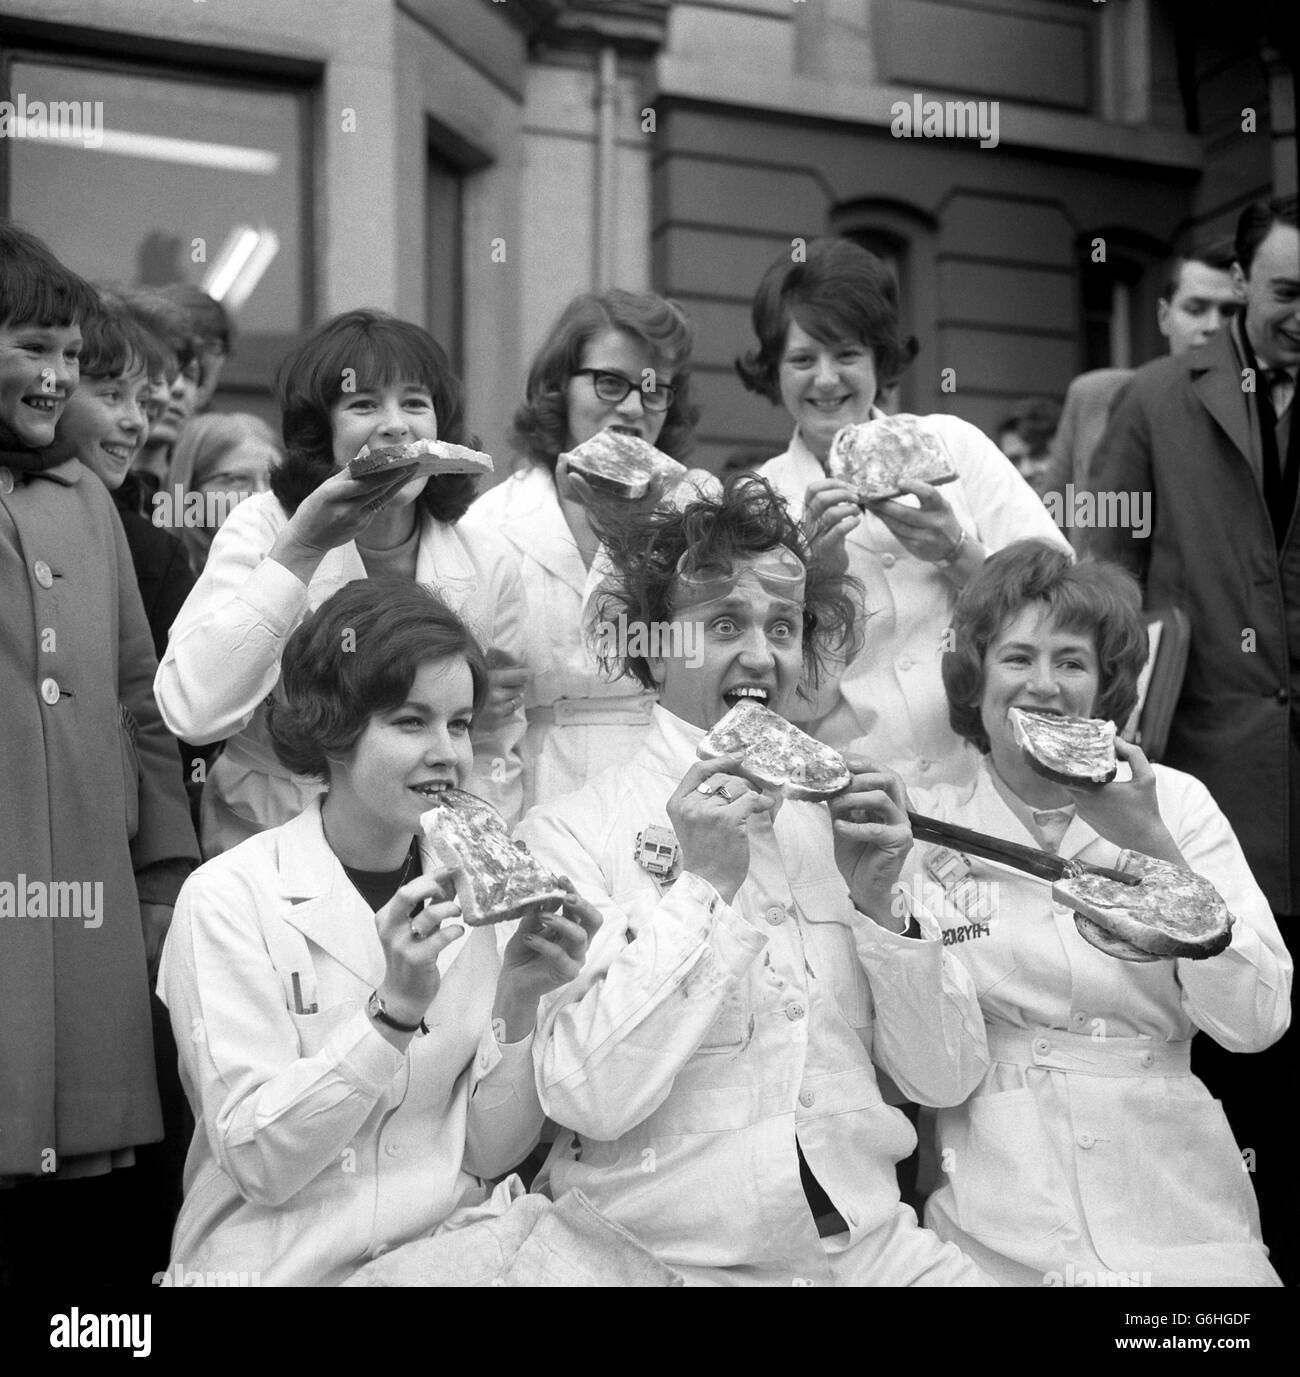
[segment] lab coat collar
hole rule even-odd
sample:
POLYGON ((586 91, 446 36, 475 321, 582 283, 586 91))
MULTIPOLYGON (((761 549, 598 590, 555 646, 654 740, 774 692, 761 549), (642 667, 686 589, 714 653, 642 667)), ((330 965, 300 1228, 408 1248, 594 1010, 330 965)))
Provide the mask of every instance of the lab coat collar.
POLYGON ((282 895, 290 901, 283 918, 294 928, 375 989, 382 983, 387 966, 372 912, 348 878, 324 836, 319 796, 305 811, 279 829, 277 856, 282 895))
POLYGON ((506 480, 505 485, 507 506, 498 528, 501 536, 537 562, 581 596, 587 584, 587 571, 562 511, 553 477, 542 465, 532 464, 529 469, 506 480))
MULTIPOLYGON (((984 807, 991 801, 993 808, 1001 810, 1023 836, 1016 838, 1013 833, 995 831, 994 835, 1004 835, 1008 839, 1028 840, 1028 844, 1039 847, 1040 843, 1031 823, 1033 808, 1016 795, 994 770, 990 756, 984 756, 981 762, 979 787, 985 798, 984 807)), ((1100 838, 1093 827, 1082 819, 1077 810, 1062 837, 1057 855, 1064 859, 1074 859, 1100 838)))
MULTIPOLYGON (((280 828, 277 856, 282 894, 290 903, 284 915, 288 923, 375 989, 384 981, 386 962, 375 921, 375 916, 347 876, 324 835, 320 808, 325 795, 320 795, 305 811, 280 828)), ((468 943, 461 938, 439 952, 437 966, 444 978, 468 943)), ((428 874, 442 865, 425 839, 420 840, 421 874, 428 874)))
MULTIPOLYGON (((477 579, 478 575, 462 541, 451 527, 435 520, 422 510, 418 510, 418 534, 415 582, 437 589, 440 584, 447 582, 458 583, 477 579)), ((328 553, 310 587, 313 592, 313 606, 320 605, 314 600, 317 593, 322 601, 344 584, 367 578, 366 566, 355 541, 350 541, 328 553)))
POLYGON ((657 703, 652 710, 651 724, 642 744, 642 753, 649 768, 679 781, 696 759, 696 745, 708 733, 673 714, 657 703))

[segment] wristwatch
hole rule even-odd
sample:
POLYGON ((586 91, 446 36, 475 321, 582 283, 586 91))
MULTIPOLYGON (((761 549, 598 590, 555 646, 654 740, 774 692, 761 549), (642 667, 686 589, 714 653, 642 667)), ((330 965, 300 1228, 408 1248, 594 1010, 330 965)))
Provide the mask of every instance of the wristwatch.
POLYGON ((424 1019, 413 1025, 399 1022, 390 1015, 377 991, 373 991, 366 1006, 367 1016, 394 1030, 404 1033, 421 1033, 427 1035, 429 1030, 424 1019))

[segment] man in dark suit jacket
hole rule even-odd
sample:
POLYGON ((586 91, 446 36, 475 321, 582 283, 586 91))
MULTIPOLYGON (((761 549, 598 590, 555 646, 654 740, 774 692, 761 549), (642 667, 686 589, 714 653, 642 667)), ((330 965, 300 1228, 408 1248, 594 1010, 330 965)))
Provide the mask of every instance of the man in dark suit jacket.
MULTIPOLYGON (((1245 310, 1228 328, 1185 356, 1161 360, 1140 369, 1116 407, 1093 459, 1093 492, 1151 494, 1149 539, 1130 529, 1089 530, 1084 548, 1127 565, 1145 585, 1148 606, 1181 605, 1192 625, 1189 661, 1163 761, 1202 779, 1230 820, 1292 950, 1300 917, 1300 519, 1297 515, 1300 438, 1293 423, 1295 378, 1300 361, 1300 244, 1293 196, 1288 202, 1250 206, 1238 222, 1235 273, 1244 294, 1245 310)), ((1272 1050, 1252 1057, 1229 1057, 1207 1038, 1197 1039, 1197 1068, 1224 1101, 1240 1145, 1252 1154, 1266 1240, 1285 1282, 1296 1284, 1297 1198, 1286 1108, 1294 1078, 1295 1033, 1289 1033, 1272 1050)))
MULTIPOLYGON (((1228 240, 1191 248, 1186 254, 1173 256, 1165 265, 1163 291, 1157 302, 1157 324, 1172 356, 1179 357, 1207 342, 1240 311, 1239 293, 1231 274, 1236 249, 1228 240)), ((1051 443, 1044 489, 1064 492, 1071 481, 1079 492, 1087 488, 1091 475, 1091 462, 1116 399, 1136 371, 1128 368, 1104 368, 1081 374, 1070 383, 1057 429, 1051 443)), ((1083 544, 1082 534, 1074 530, 1071 537, 1077 549, 1083 544)))

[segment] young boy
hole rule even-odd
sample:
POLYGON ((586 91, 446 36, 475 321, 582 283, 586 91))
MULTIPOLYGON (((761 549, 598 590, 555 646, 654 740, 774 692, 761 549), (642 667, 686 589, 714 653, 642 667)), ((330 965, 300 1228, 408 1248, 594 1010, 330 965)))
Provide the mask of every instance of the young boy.
POLYGON ((162 1136, 150 1029, 149 980, 181 881, 197 857, 173 741, 161 722, 150 688, 156 662, 121 528, 106 490, 74 459, 74 445, 55 442, 55 430, 78 383, 82 327, 100 310, 94 293, 30 234, 0 224, 0 588, 0 698, 7 718, 0 739, 0 1196, 0 1271, 9 1282, 53 1275, 72 1258, 85 1275, 148 1281, 133 1171, 134 1147, 162 1136))
POLYGON ((58 440, 71 442, 82 465, 92 471, 113 496, 122 521, 157 658, 166 650, 168 632, 194 584, 185 547, 177 536, 162 529, 138 511, 136 500, 119 501, 122 490, 131 479, 132 466, 149 440, 150 426, 147 416, 152 373, 162 365, 167 351, 112 294, 100 294, 101 310, 83 324, 79 384, 56 427, 58 440))

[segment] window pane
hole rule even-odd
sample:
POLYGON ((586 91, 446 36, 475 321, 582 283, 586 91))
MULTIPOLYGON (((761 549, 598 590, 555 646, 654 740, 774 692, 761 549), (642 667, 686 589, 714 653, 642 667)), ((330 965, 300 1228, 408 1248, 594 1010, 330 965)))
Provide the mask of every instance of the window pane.
MULTIPOLYGON (((267 389, 275 361, 306 320, 302 289, 303 235, 303 115, 300 95, 209 81, 201 82, 16 58, 9 68, 10 100, 89 102, 103 139, 54 137, 14 139, 10 144, 9 208, 12 218, 44 238, 62 260, 89 280, 150 285, 185 280, 201 286, 218 265, 223 249, 252 252, 255 260, 275 250, 235 316, 239 332, 234 356, 223 374, 222 390, 267 389)), ((238 280, 237 291, 256 275, 256 260, 238 280)))

